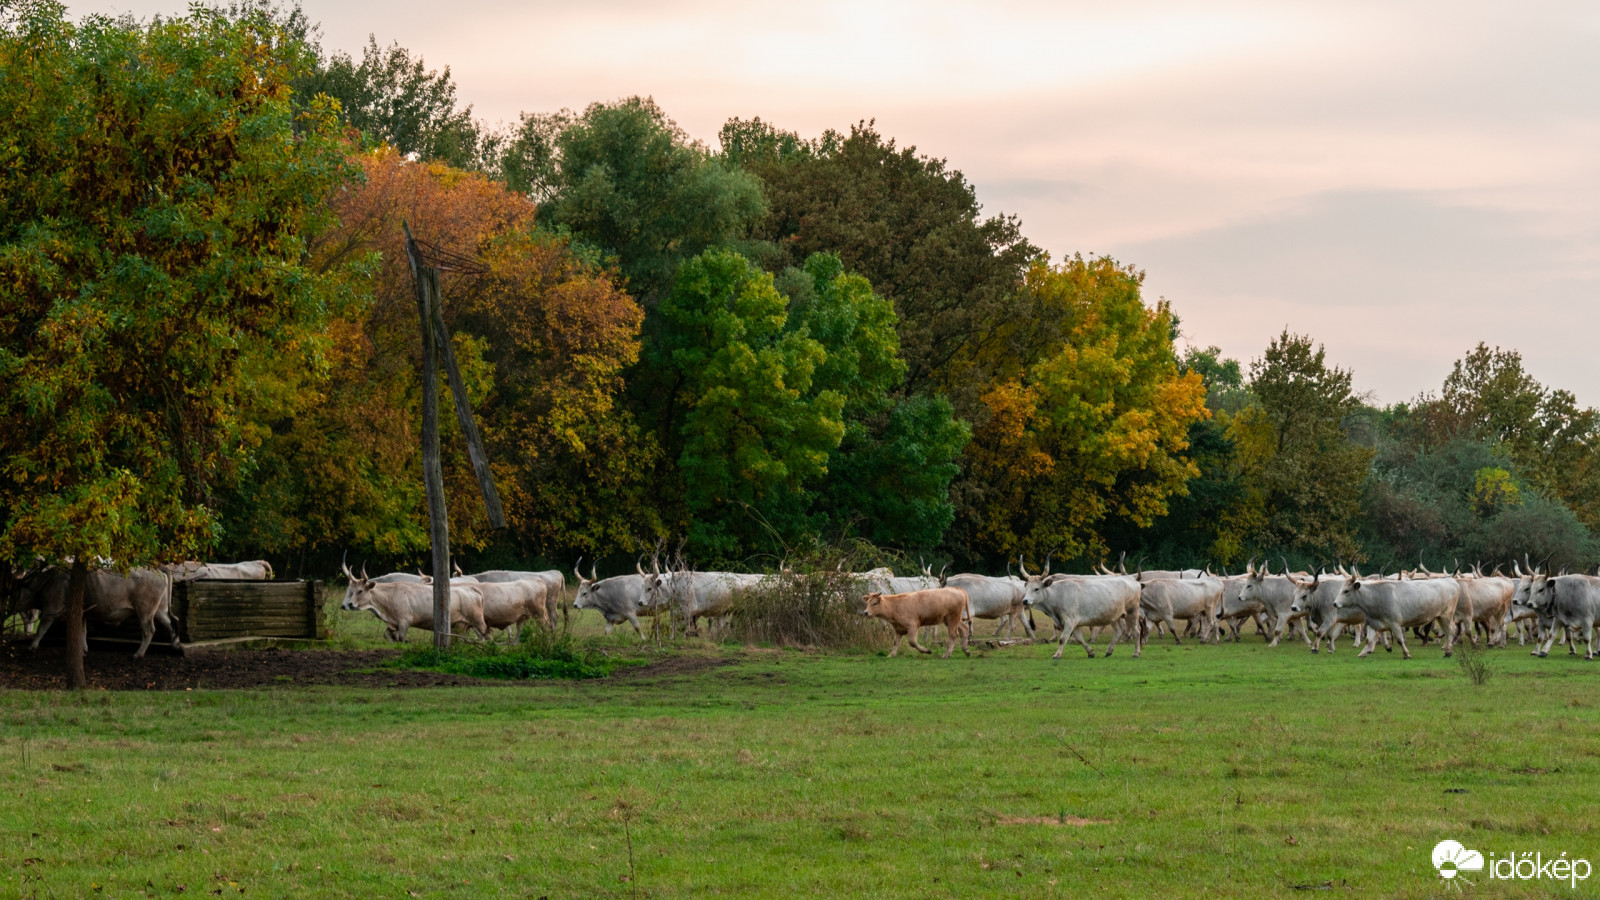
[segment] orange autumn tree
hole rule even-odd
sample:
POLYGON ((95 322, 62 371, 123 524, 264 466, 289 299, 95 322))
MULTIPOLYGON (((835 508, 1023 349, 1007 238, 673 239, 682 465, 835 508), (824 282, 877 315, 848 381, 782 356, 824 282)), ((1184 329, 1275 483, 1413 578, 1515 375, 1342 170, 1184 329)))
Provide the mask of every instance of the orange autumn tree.
MULTIPOLYGON (((435 247, 483 262, 485 272, 446 272, 444 313, 504 502, 512 539, 526 555, 578 548, 595 553, 628 545, 653 454, 614 400, 622 388, 622 370, 637 358, 641 312, 610 269, 575 256, 566 238, 536 230, 532 202, 479 175, 437 164, 407 161, 390 147, 357 157, 364 176, 331 199, 340 223, 312 245, 312 257, 325 268, 358 262, 365 277, 349 285, 364 298, 353 315, 331 322, 332 368, 325 379, 262 364, 264 378, 299 385, 280 392, 285 402, 260 409, 262 480, 272 491, 236 504, 239 544, 283 553, 339 547, 391 556, 415 553, 428 543, 417 431, 420 415, 418 321, 400 222, 435 247)), ((449 403, 441 419, 453 546, 482 547, 492 538, 449 403)))
POLYGON ((1024 342, 1029 350, 982 395, 988 418, 976 427, 969 451, 969 488, 976 500, 965 509, 967 538, 975 549, 1007 555, 1024 552, 1038 557, 1053 550, 1058 557, 1099 556, 1107 550, 1100 530, 1113 518, 1144 526, 1166 512, 1166 498, 1183 492, 1197 470, 1186 457, 1188 425, 1206 415, 1204 386, 1198 374, 1180 374, 1173 350, 1173 317, 1165 301, 1147 307, 1140 293, 1142 273, 1107 258, 1089 260, 1076 256, 1056 267, 1043 258, 1028 270, 1022 287, 1041 323, 1024 342))

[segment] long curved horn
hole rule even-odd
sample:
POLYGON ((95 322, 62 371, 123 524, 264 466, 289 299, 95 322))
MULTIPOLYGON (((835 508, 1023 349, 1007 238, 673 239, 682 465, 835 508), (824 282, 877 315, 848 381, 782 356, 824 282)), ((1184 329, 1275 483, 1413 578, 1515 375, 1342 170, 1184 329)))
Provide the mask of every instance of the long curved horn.
POLYGON ((1007 559, 1006 564, 1006 576, 1009 580, 1012 576, 1010 568, 1009 559, 1007 559))
POLYGON ((598 581, 597 568, 597 561, 591 563, 591 581, 598 581))
POLYGON ((1044 567, 1043 574, 1048 575, 1049 573, 1051 559, 1053 556, 1053 550, 1048 553, 1044 562, 1044 567))
POLYGON ((1270 575, 1270 560, 1265 558, 1264 557, 1262 566, 1259 570, 1261 575, 1270 575))
POLYGON ((347 555, 348 551, 346 550, 341 559, 341 569, 348 580, 354 580, 354 576, 347 564, 347 555))
POLYGON ((1255 574, 1254 561, 1255 557, 1253 555, 1247 563, 1247 567, 1246 574, 1252 576, 1255 574))
POLYGON ((578 579, 580 584, 591 579, 585 579, 581 572, 581 565, 582 557, 580 556, 574 564, 573 572, 578 579))
POLYGON ((641 577, 645 577, 647 575, 642 568, 642 553, 636 560, 636 571, 641 577))
POLYGON ((1291 573, 1291 568, 1287 562, 1286 557, 1280 555, 1280 560, 1283 565, 1283 570, 1286 577, 1291 573))
POLYGON ((1513 560, 1513 571, 1515 575, 1519 578, 1524 577, 1522 570, 1517 562, 1518 561, 1513 560))
POLYGON ((363 561, 361 575, 363 581, 369 580, 369 575, 368 577, 365 561, 363 561))
POLYGON ((1019 569, 1022 573, 1024 577, 1030 579, 1034 577, 1027 572, 1023 554, 1019 553, 1018 563, 1019 565, 1019 569))
POLYGON ((947 580, 946 573, 949 567, 948 561, 941 569, 941 571, 938 577, 940 587, 942 588, 947 586, 947 580))
POLYGON ((1121 552, 1119 557, 1118 574, 1126 575, 1125 560, 1127 551, 1125 550, 1121 552))

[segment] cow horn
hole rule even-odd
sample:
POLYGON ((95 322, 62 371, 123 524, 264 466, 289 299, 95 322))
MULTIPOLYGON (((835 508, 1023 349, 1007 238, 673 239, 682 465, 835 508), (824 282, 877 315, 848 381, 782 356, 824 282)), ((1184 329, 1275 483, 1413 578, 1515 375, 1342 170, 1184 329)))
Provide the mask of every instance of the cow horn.
POLYGON ((636 560, 636 571, 641 577, 645 577, 647 575, 642 568, 642 553, 636 560))
POLYGON ((1280 560, 1283 564, 1283 571, 1286 576, 1290 574, 1292 568, 1287 562, 1286 557, 1280 555, 1280 560))
POLYGON ((573 571, 580 583, 587 581, 581 573, 581 563, 582 557, 580 556, 575 563, 573 571))
POLYGON ((1247 563, 1246 575, 1255 575, 1254 561, 1255 557, 1253 555, 1247 563))
POLYGON ((947 562, 941 569, 939 576, 939 586, 942 588, 947 586, 947 580, 946 573, 950 564, 947 562))
POLYGON ((598 581, 597 568, 597 561, 591 563, 591 581, 598 581))
POLYGON ((1019 553, 1018 564, 1019 562, 1019 569, 1025 578, 1032 578, 1033 576, 1028 573, 1025 566, 1025 563, 1023 554, 1019 553))
POLYGON ((1043 574, 1048 575, 1050 567, 1050 562, 1053 555, 1053 550, 1047 553, 1044 563, 1043 574))
POLYGON ((348 551, 346 550, 342 556, 341 561, 341 569, 348 580, 354 580, 354 576, 351 572, 347 564, 347 555, 348 551))
POLYGON ((363 581, 369 580, 365 563, 363 560, 361 575, 363 581))
POLYGON ((1121 552, 1119 557, 1118 574, 1126 575, 1125 562, 1126 554, 1126 550, 1121 552))
POLYGON ((1513 560, 1513 571, 1515 575, 1519 578, 1523 577, 1523 573, 1517 561, 1513 560))

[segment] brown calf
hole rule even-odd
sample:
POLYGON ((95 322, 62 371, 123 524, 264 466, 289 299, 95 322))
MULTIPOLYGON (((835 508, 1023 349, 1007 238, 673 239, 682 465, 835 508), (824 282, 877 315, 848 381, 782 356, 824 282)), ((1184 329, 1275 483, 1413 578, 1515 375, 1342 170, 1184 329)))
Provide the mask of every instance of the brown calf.
POLYGON ((898 594, 870 593, 864 596, 863 616, 880 618, 889 622, 897 634, 897 640, 889 656, 895 656, 909 633, 911 646, 920 652, 932 653, 918 642, 916 631, 922 627, 942 624, 947 628, 948 644, 943 658, 950 658, 959 636, 964 654, 968 655, 967 644, 970 634, 967 592, 957 588, 934 588, 898 594))

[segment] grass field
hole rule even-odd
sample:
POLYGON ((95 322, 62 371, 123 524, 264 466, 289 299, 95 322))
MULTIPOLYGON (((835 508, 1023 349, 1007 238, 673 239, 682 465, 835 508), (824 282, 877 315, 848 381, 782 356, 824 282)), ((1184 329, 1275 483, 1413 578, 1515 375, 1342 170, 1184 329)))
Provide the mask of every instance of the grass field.
MULTIPOLYGON (((330 688, 152 694, 0 692, 4 803, 0 803, 0 897, 122 897, 212 894, 278 897, 684 897, 717 896, 1032 897, 1297 896, 1321 887, 1345 896, 1441 896, 1447 886, 1430 868, 1429 850, 1446 836, 1487 854, 1526 851, 1600 859, 1600 665, 1558 655, 1539 661, 1516 647, 1495 653, 1496 677, 1475 687, 1431 645, 1407 663, 1393 654, 1312 656, 1299 644, 1270 649, 1252 637, 1240 645, 1151 644, 1142 657, 1083 658, 1081 648, 1052 663, 1047 646, 1012 647, 950 660, 713 647, 683 650, 724 664, 601 681, 413 690, 330 688)), ((1490 881, 1481 875, 1467 893, 1497 897, 1597 895, 1600 883, 1490 881)), ((358 640, 367 626, 351 617, 344 640, 358 640)))

